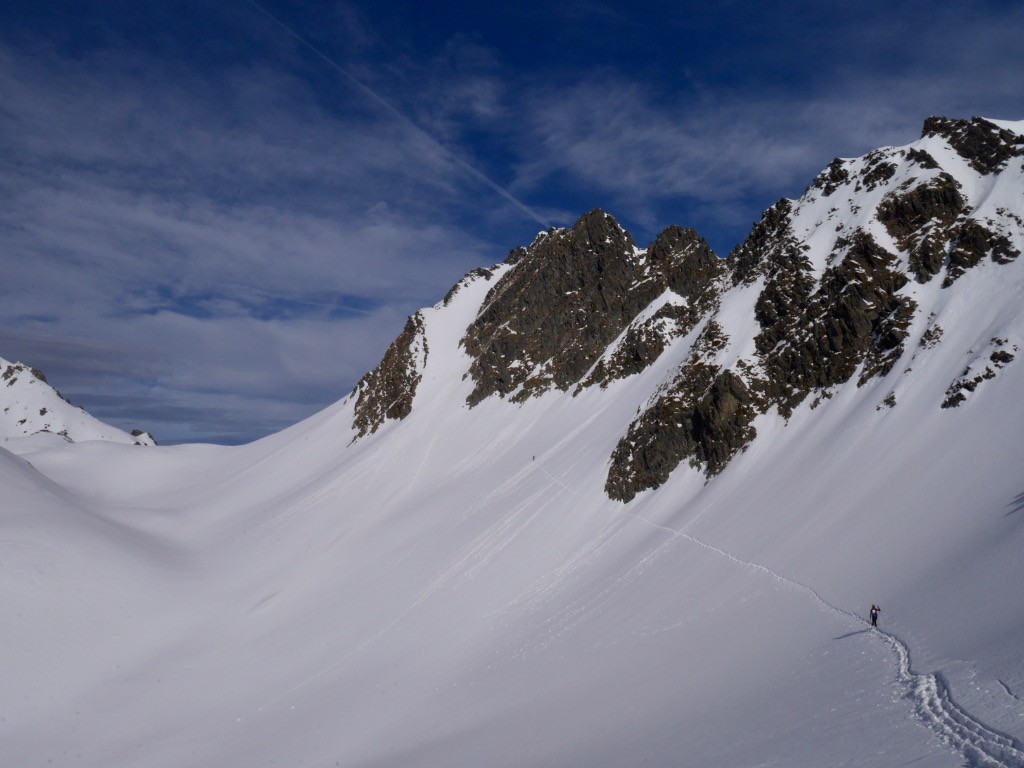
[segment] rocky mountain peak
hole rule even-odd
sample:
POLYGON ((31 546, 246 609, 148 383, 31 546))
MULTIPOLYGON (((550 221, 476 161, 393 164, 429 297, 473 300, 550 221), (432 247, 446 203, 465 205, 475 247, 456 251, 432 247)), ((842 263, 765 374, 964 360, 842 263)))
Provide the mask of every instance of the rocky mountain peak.
POLYGON ((468 329, 462 344, 473 360, 470 373, 476 385, 468 400, 472 406, 494 393, 521 400, 554 387, 565 390, 580 379, 625 325, 636 315, 649 291, 635 292, 643 277, 644 261, 631 236, 610 216, 597 208, 579 219, 570 229, 554 229, 535 240, 489 292, 482 310, 468 329))
POLYGON ((989 174, 1002 170, 1010 159, 1024 154, 1024 137, 980 117, 975 117, 968 120, 933 116, 925 120, 922 132, 922 138, 935 136, 942 138, 979 173, 989 174))
MULTIPOLYGON (((628 501, 640 491, 661 485, 678 464, 685 462, 713 476, 756 436, 753 419, 774 409, 786 419, 811 395, 818 404, 851 380, 858 386, 910 367, 899 361, 922 353, 907 346, 920 310, 913 283, 921 284, 944 272, 943 289, 984 263, 1007 264, 1018 258, 1024 241, 1024 218, 1020 216, 1019 169, 1007 171, 1009 159, 1021 155, 1024 138, 989 121, 931 118, 925 124, 925 138, 938 137, 980 173, 997 176, 1005 171, 1012 177, 992 180, 1001 191, 972 199, 973 184, 941 146, 886 148, 855 159, 835 159, 798 200, 782 199, 766 211, 745 241, 728 258, 734 290, 755 289, 753 354, 736 355, 746 342, 728 336, 735 331, 712 314, 692 348, 691 355, 648 401, 614 450, 605 491, 613 498, 628 501)), ((997 350, 979 374, 965 373, 950 388, 958 393, 994 376, 1013 354, 997 350)), ((879 407, 897 407, 892 391, 879 407)), ((925 331, 937 339, 942 331, 925 331)), ((959 404, 957 396, 944 402, 959 404)))
POLYGON ((721 263, 705 240, 692 228, 684 229, 678 226, 671 226, 662 232, 648 250, 648 258, 652 269, 657 271, 664 279, 669 289, 681 297, 692 300, 697 298, 721 272, 721 263))
POLYGON ((586 252, 616 254, 623 253, 636 246, 633 239, 614 217, 597 207, 578 219, 570 231, 573 251, 578 254, 586 252))
MULTIPOLYGON (((627 231, 610 215, 597 208, 579 219, 571 229, 552 230, 534 242, 492 289, 462 342, 473 362, 469 371, 476 385, 468 400, 472 406, 494 393, 518 401, 554 388, 567 390, 581 382, 615 340, 653 302, 670 289, 685 303, 695 301, 719 272, 718 259, 696 232, 675 227, 665 230, 647 251, 639 249, 627 231)), ((664 346, 648 337, 629 339, 646 348, 620 350, 630 363, 599 366, 584 384, 601 383, 643 368, 664 346)), ((680 310, 670 309, 673 333, 677 333, 680 310)), ((686 315, 693 307, 681 310, 686 315)))

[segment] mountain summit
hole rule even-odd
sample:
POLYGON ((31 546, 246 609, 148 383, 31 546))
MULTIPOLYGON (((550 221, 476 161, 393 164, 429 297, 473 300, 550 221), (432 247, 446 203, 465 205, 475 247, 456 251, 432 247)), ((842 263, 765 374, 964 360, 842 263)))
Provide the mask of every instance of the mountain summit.
MULTIPOLYGON (((442 312, 462 284, 483 279, 489 287, 458 342, 464 354, 459 367, 436 375, 470 379, 469 408, 493 396, 515 403, 556 391, 573 395, 657 368, 645 397, 611 454, 605 491, 622 502, 659 485, 683 462, 711 477, 757 438, 757 418, 773 412, 787 418, 809 398, 813 407, 846 386, 884 388, 879 408, 899 407, 899 394, 919 385, 912 373, 918 359, 936 355, 946 326, 963 324, 958 307, 981 293, 992 299, 1006 280, 999 269, 1017 259, 1024 247, 1024 123, 932 117, 925 121, 921 140, 903 147, 880 149, 857 159, 835 159, 797 200, 782 199, 766 211, 745 241, 726 258, 719 260, 696 231, 671 227, 642 249, 610 214, 594 209, 569 228, 544 231, 527 247, 515 249, 501 265, 469 274, 434 311, 442 312)), ((415 408, 416 383, 423 376, 432 342, 418 313, 379 365, 356 388, 355 425, 360 438, 390 419, 402 419, 415 408)), ((935 409, 955 407, 1017 357, 1022 342, 1015 319, 983 331, 987 338, 955 353, 970 358, 943 371, 945 395, 934 403, 935 409)))
POLYGON ((83 408, 74 406, 49 384, 42 371, 19 363, 12 363, 0 358, 0 440, 49 434, 68 442, 99 440, 139 445, 156 445, 156 441, 149 433, 138 430, 129 433, 101 422, 86 412, 83 408))

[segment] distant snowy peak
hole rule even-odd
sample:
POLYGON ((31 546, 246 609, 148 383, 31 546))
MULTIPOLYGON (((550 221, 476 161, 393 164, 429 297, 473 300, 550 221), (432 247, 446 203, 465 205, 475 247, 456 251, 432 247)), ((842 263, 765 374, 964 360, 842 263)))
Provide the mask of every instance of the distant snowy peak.
POLYGON ((74 406, 49 384, 41 371, 20 363, 12 363, 0 358, 0 438, 19 438, 44 433, 51 433, 69 442, 99 440, 139 445, 156 445, 156 441, 149 433, 138 430, 128 433, 99 421, 79 407, 74 406))
MULTIPOLYGON (((591 389, 612 390, 616 381, 640 382, 628 391, 646 393, 609 460, 606 493, 624 502, 665 482, 681 463, 715 475, 757 438, 756 418, 773 412, 788 420, 806 402, 814 409, 849 385, 870 393, 882 388, 878 410, 897 407, 908 375, 928 357, 945 361, 926 367, 942 381, 916 389, 934 391, 935 411, 957 407, 1014 361, 1024 343, 1024 308, 1018 307, 1024 228, 1024 122, 928 118, 920 139, 906 146, 880 149, 859 158, 833 160, 797 200, 782 199, 771 207, 727 259, 719 259, 694 230, 669 227, 645 250, 607 213, 594 209, 570 227, 540 233, 529 246, 516 248, 499 268, 472 272, 432 311, 447 312, 450 299, 471 282, 486 281, 488 289, 461 337, 457 370, 434 371, 432 375, 471 382, 468 400, 443 407, 472 407, 493 396, 519 403, 552 391, 574 396, 591 389), (944 332, 955 324, 958 338, 974 335, 964 350, 937 351, 944 332)), ((422 315, 413 316, 382 362, 356 386, 355 438, 374 432, 386 419, 401 420, 411 412, 431 344, 422 315)))

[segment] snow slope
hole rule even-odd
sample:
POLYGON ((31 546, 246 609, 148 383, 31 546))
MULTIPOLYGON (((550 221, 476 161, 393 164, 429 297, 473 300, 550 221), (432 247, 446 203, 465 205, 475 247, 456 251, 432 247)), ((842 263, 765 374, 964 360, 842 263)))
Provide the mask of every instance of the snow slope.
MULTIPOLYGON (((700 328, 676 340, 644 372, 572 394, 553 390, 515 405, 495 396, 468 408, 470 361, 460 340, 507 265, 465 283, 449 302, 424 310, 415 404, 407 416, 353 441, 354 396, 277 435, 242 447, 182 446, 141 450, 105 442, 19 447, 20 459, 0 447, 0 637, 0 744, 10 765, 423 766, 829 766, 1024 766, 1024 481, 1021 476, 1024 367, 1011 362, 976 387, 957 408, 941 408, 951 383, 989 358, 993 337, 1010 349, 1024 337, 1024 260, 976 265, 945 290, 936 282, 911 287, 920 306, 904 351, 890 371, 859 386, 855 377, 816 402, 808 397, 787 421, 772 410, 756 419, 757 437, 714 478, 682 464, 663 486, 622 505, 604 491, 609 457, 631 420, 690 352, 700 328), (864 617, 872 601, 882 605, 881 631, 870 630, 864 617)), ((730 338, 722 360, 743 357, 756 330, 749 284, 724 296, 717 316, 730 338)))
POLYGON ((41 372, 20 363, 12 363, 0 358, 0 445, 14 440, 20 443, 45 444, 63 441, 77 442, 98 440, 140 445, 156 445, 149 433, 133 435, 99 421, 81 408, 71 405, 59 392, 49 385, 41 372))

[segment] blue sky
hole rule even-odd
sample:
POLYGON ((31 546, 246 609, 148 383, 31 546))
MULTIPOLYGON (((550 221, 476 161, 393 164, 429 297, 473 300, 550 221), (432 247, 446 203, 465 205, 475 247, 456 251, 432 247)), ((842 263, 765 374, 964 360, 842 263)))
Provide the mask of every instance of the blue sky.
POLYGON ((546 225, 565 226, 595 206, 613 212, 643 246, 671 223, 694 227, 724 256, 776 198, 797 195, 830 159, 915 140, 928 114, 1024 119, 1024 10, 1019 3, 546 3, 288 2, 281 0, 40 2, 4 4, 0 14, 0 356, 41 367, 69 399, 117 426, 149 428, 162 442, 242 442, 276 431, 343 397, 363 373, 376 364, 408 314, 438 299, 471 268, 495 263, 546 225))

